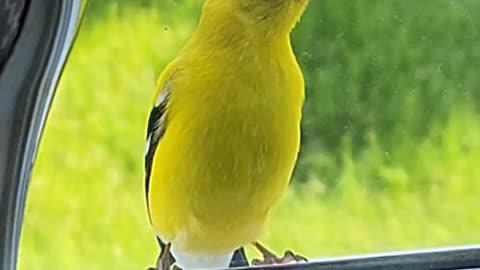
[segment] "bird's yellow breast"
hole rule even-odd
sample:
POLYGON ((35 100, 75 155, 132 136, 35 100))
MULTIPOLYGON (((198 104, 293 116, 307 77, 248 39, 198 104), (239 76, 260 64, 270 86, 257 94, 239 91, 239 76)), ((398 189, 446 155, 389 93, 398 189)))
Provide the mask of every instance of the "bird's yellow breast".
POLYGON ((185 57, 188 61, 179 61, 179 67, 171 84, 171 96, 168 108, 166 132, 159 145, 155 156, 149 198, 153 226, 164 241, 172 241, 178 248, 192 251, 199 250, 215 252, 229 251, 257 239, 263 228, 271 208, 279 201, 289 182, 298 153, 300 142, 300 122, 303 99, 303 77, 286 41, 275 54, 259 56, 244 52, 243 58, 233 57, 227 53, 215 52, 208 54, 185 57))

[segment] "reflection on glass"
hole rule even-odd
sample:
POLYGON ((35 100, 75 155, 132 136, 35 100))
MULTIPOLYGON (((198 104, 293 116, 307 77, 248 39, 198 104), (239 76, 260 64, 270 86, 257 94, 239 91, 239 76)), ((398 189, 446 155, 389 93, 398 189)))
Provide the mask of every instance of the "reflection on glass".
MULTIPOLYGON (((302 150, 290 191, 273 215, 263 242, 277 252, 292 249, 310 258, 478 243, 480 238, 476 231, 480 224, 480 217, 474 213, 480 188, 478 163, 480 155, 480 82, 477 71, 480 60, 480 21, 474 16, 480 12, 480 2, 472 0, 446 1, 384 1, 314 0, 293 33, 293 44, 306 79, 307 93, 302 130, 302 150)), ((201 0, 173 1, 95 1, 90 4, 86 19, 64 74, 43 139, 31 187, 22 247, 21 268, 46 268, 54 265, 60 269, 142 269, 151 264, 158 252, 146 215, 143 190, 143 156, 146 115, 157 75, 183 45, 196 23, 201 0)), ((251 257, 259 255, 252 249, 247 249, 251 257)))

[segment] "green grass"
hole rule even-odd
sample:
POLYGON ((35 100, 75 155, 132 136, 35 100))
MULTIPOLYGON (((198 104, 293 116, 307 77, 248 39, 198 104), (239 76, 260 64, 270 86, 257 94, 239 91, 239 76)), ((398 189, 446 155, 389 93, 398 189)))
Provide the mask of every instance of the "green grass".
MULTIPOLYGON (((399 0, 389 1, 373 0, 368 2, 344 0, 313 0, 299 28, 294 33, 294 44, 306 75, 307 87, 307 98, 304 121, 304 150, 308 152, 326 150, 341 156, 341 144, 346 133, 352 138, 352 148, 354 152, 361 151, 369 142, 370 133, 375 133, 379 144, 387 151, 397 149, 398 141, 420 141, 429 133, 432 122, 445 123, 451 112, 468 104, 480 108, 480 77, 476 76, 480 61, 480 47, 472 46, 480 41, 480 21, 474 19, 480 8, 480 2, 473 0, 405 1, 399 0)), ((302 170, 311 170, 320 173, 314 166, 302 163, 302 170)), ((327 180, 335 183, 335 176, 327 180)))
MULTIPOLYGON (((54 103, 43 139, 30 190, 20 256, 20 269, 143 269, 155 260, 157 248, 147 221, 144 203, 142 163, 146 120, 157 74, 181 46, 193 27, 193 20, 164 18, 155 10, 133 9, 121 16, 113 10, 104 16, 88 23, 79 36, 64 74, 54 103)), ((480 217, 475 214, 480 188, 480 118, 473 103, 455 101, 455 106, 443 106, 445 117, 433 117, 422 136, 409 136, 408 132, 395 132, 393 146, 385 150, 383 133, 376 129, 365 129, 363 147, 359 148, 355 134, 346 132, 338 138, 337 153, 314 147, 314 139, 321 138, 316 127, 322 126, 321 119, 317 122, 308 109, 308 126, 314 125, 307 137, 312 141, 302 153, 302 164, 307 164, 298 175, 308 180, 297 183, 273 215, 264 241, 278 251, 290 247, 310 257, 318 257, 448 245, 480 243, 480 235, 476 232, 480 225, 480 217)), ((326 69, 322 76, 322 91, 341 89, 343 78, 336 73, 337 67, 326 69)), ((371 51, 356 50, 342 63, 353 69, 368 58, 371 51)), ((316 69, 308 69, 314 63, 300 51, 301 59, 309 81, 315 80, 316 69)), ((425 80, 434 86, 452 82, 437 73, 429 74, 425 80)), ((314 14, 309 13, 297 33, 309 39, 307 22, 315 20, 314 14)), ((309 83, 309 98, 326 98, 317 87, 309 83)), ((340 53, 330 44, 325 44, 329 50, 320 59, 332 59, 340 53)), ((312 54, 321 48, 322 44, 309 47, 296 41, 298 48, 312 54)), ((466 90, 477 94, 476 81, 468 81, 466 90)), ((456 62, 456 55, 444 55, 448 63, 456 62)), ((459 67, 453 77, 464 82, 459 73, 465 70, 459 67)), ((433 101, 412 100, 420 104, 428 104, 433 101)), ((410 97, 431 99, 431 95, 410 97)), ((331 21, 331 25, 341 26, 341 22, 331 21)), ((348 101, 361 104, 361 98, 348 101)), ((396 73, 388 73, 388 78, 395 78, 396 73)), ((378 35, 366 30, 365 35, 378 35)), ((452 14, 452 25, 457 25, 452 14)))

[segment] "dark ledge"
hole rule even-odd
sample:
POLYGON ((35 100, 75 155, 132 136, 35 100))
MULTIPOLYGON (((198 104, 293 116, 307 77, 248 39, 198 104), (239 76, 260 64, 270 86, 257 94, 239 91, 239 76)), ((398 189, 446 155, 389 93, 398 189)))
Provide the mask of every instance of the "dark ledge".
POLYGON ((443 270, 480 269, 480 246, 465 246, 463 247, 455 247, 442 249, 428 250, 415 250, 407 252, 389 253, 382 253, 364 256, 346 257, 334 258, 322 260, 314 260, 308 263, 295 264, 275 266, 262 266, 235 268, 236 270, 241 269, 260 269, 269 270, 273 269, 284 270, 443 270))

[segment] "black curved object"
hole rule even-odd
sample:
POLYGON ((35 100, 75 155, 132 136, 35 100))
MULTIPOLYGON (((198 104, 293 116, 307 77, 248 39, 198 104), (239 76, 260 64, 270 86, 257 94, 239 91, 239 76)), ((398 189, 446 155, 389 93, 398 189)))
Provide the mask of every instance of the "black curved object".
POLYGON ((25 0, 9 1, 4 0, 0 2, 0 73, 10 55, 23 23, 24 16, 27 9, 26 2, 25 0))
POLYGON ((32 167, 37 153, 38 145, 58 80, 73 43, 82 18, 85 2, 80 0, 0 0, 0 12, 9 16, 0 16, 0 22, 7 22, 0 29, 0 36, 5 42, 1 43, 0 66, 0 270, 16 270, 19 241, 23 219, 24 206, 32 167))

